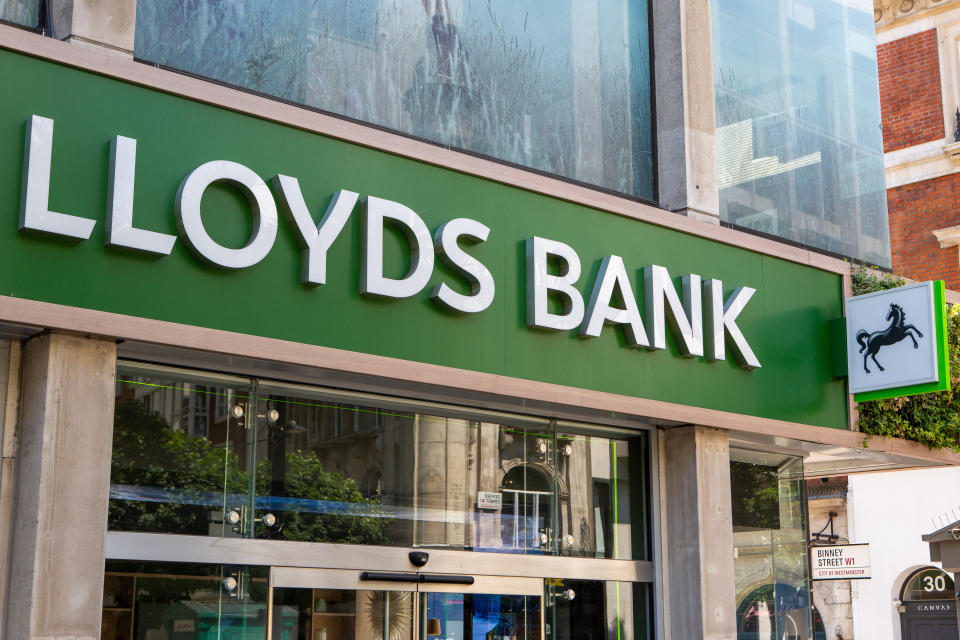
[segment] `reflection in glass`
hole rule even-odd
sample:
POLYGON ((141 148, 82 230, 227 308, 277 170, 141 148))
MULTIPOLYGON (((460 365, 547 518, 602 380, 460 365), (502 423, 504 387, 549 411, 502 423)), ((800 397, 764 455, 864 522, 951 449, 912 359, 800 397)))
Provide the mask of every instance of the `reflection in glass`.
POLYGON ((544 421, 536 428, 381 408, 350 405, 324 400, 322 391, 297 390, 298 395, 284 395, 262 386, 258 414, 275 413, 277 426, 260 425, 257 442, 267 441, 269 455, 258 463, 257 505, 278 515, 278 525, 257 535, 296 540, 333 541, 523 553, 630 558, 628 442, 589 435, 554 436, 552 425, 544 421), (321 478, 339 478, 351 491, 320 494, 310 489, 325 486, 321 478))
POLYGON ((176 378, 166 374, 122 369, 118 370, 114 425, 109 514, 109 528, 132 531, 157 531, 230 537, 238 535, 241 522, 230 523, 224 515, 246 503, 250 470, 246 463, 247 444, 243 416, 248 406, 249 394, 247 388, 187 377, 176 378))
POLYGON ((265 640, 267 636, 267 569, 263 567, 204 565, 176 563, 144 563, 108 560, 106 564, 101 640, 155 640, 187 637, 199 640, 265 640))
POLYGON ((647 3, 623 0, 601 3, 492 2, 477 0, 138 0, 135 57, 447 145, 642 198, 653 198, 651 114, 647 3))
POLYGON ((271 637, 286 640, 413 640, 414 593, 405 591, 392 591, 276 588, 274 592, 273 629, 271 637))
POLYGON ((511 424, 461 417, 423 414, 406 409, 357 405, 332 400, 327 390, 189 373, 144 365, 122 364, 118 370, 110 496, 109 528, 119 530, 354 544, 432 547, 486 551, 632 559, 630 469, 645 469, 645 433, 631 433, 631 440, 607 438, 604 431, 584 427, 558 434, 554 422, 524 417, 511 424))
POLYGON ((807 527, 804 504, 802 459, 741 450, 731 450, 731 477, 737 607, 737 638, 743 640, 773 640, 785 637, 808 638, 812 627, 809 603, 809 569, 807 555, 807 527))
POLYGON ((421 618, 428 639, 434 636, 448 640, 501 640, 505 638, 512 640, 541 640, 541 598, 520 595, 433 593, 421 592, 422 611, 421 618))
POLYGON ((716 138, 721 220, 785 239, 889 268, 891 263, 887 217, 873 7, 867 0, 842 1, 838 0, 719 0, 712 3, 712 19, 717 133, 716 138))
POLYGON ((274 628, 272 637, 288 640, 409 640, 413 638, 415 626, 419 625, 421 639, 442 638, 446 640, 541 640, 541 597, 494 594, 437 593, 426 592, 284 588, 275 588, 274 593, 274 628))
POLYGON ((39 16, 40 0, 0 0, 0 21, 4 21, 31 28, 37 28, 39 25, 39 16))
POLYGON ((651 637, 649 625, 649 595, 647 585, 636 583, 551 579, 546 581, 545 632, 547 640, 639 640, 651 637))
POLYGON ((632 547, 630 519, 630 452, 640 457, 644 450, 638 437, 630 441, 586 435, 560 434, 557 441, 560 492, 569 494, 569 508, 560 510, 560 552, 566 555, 626 559, 635 557, 632 547))

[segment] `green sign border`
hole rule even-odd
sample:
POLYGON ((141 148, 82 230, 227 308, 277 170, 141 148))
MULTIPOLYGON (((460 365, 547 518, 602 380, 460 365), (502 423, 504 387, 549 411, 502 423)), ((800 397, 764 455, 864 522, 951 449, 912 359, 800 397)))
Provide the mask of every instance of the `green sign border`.
POLYGON ((925 383, 853 394, 854 402, 863 402, 915 395, 926 393, 948 391, 951 387, 951 380, 946 328, 947 324, 945 301, 945 283, 941 280, 933 281, 934 308, 936 328, 937 346, 938 380, 934 382, 925 383))

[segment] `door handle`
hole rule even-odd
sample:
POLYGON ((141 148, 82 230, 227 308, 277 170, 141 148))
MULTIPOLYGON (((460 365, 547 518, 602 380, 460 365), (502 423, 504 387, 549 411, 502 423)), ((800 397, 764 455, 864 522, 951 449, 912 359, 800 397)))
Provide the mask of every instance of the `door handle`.
POLYGON ((418 582, 418 574, 407 572, 385 572, 365 571, 360 573, 360 581, 367 581, 401 582, 414 583, 418 582))
POLYGON ((435 574, 427 573, 419 573, 419 583, 434 583, 457 584, 470 585, 474 584, 475 580, 474 576, 463 575, 435 574))

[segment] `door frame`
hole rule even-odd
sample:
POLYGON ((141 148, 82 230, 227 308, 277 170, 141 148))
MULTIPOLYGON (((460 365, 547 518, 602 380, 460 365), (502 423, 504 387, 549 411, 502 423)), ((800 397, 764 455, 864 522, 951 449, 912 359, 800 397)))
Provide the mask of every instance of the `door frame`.
POLYGON ((540 638, 544 640, 545 618, 545 587, 543 578, 520 576, 500 576, 439 573, 426 571, 386 572, 373 570, 335 569, 277 566, 270 566, 268 577, 267 624, 268 633, 272 638, 274 611, 274 588, 399 591, 413 594, 413 618, 412 639, 420 640, 421 616, 422 604, 420 594, 433 593, 447 593, 513 595, 539 598, 540 638), (452 581, 469 577, 471 582, 452 581), (444 582, 445 577, 452 582, 444 582), (382 577, 390 579, 376 579, 382 577))

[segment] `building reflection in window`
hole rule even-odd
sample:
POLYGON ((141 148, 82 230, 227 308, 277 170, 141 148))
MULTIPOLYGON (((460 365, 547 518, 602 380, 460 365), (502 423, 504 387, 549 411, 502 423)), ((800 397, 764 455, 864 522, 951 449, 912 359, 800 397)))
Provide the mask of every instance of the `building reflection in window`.
POLYGON ((808 581, 809 575, 807 552, 807 526, 804 508, 802 462, 800 458, 743 450, 731 449, 731 477, 737 607, 737 639, 742 640, 773 640, 783 638, 809 638, 812 630, 808 581))
MULTIPOLYGON (((644 504, 646 464, 646 434, 519 417, 497 421, 463 410, 421 412, 408 402, 352 404, 326 390, 240 379, 219 378, 140 365, 121 365, 118 373, 109 528, 119 530, 375 545, 411 546, 589 557, 634 559, 630 503, 644 504)), ((635 552, 646 554, 645 542, 635 552)))
POLYGON ((317 2, 310 0, 182 0, 138 0, 134 55, 139 59, 202 76, 467 151, 645 199, 653 199, 653 138, 647 3, 629 1, 546 3, 530 0, 491 2, 484 0, 361 0, 317 2))
POLYGON ((0 0, 0 21, 9 22, 17 25, 34 29, 39 28, 40 0, 0 0))

